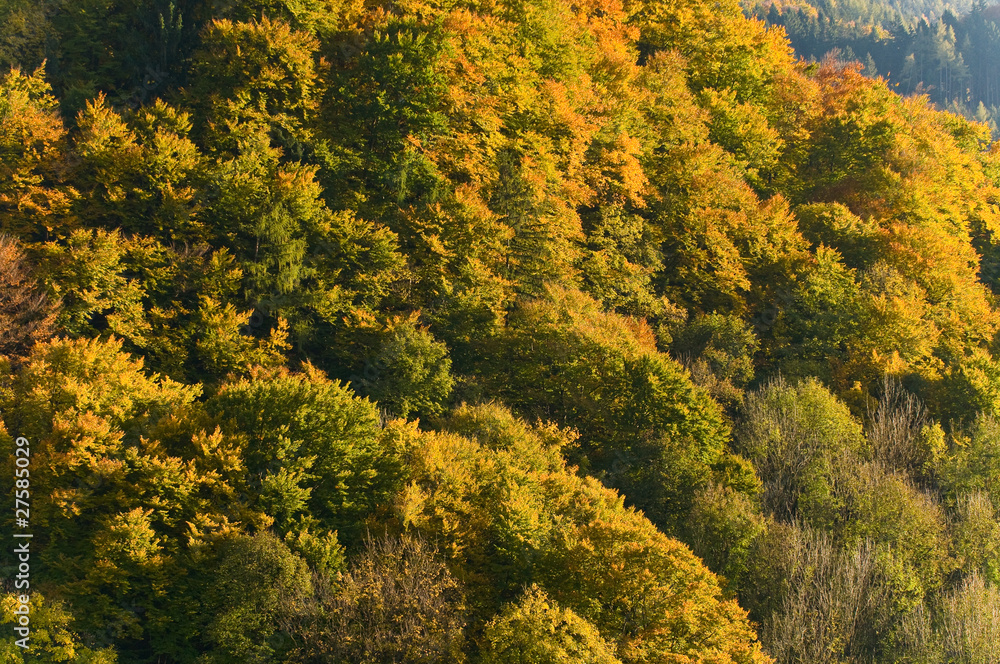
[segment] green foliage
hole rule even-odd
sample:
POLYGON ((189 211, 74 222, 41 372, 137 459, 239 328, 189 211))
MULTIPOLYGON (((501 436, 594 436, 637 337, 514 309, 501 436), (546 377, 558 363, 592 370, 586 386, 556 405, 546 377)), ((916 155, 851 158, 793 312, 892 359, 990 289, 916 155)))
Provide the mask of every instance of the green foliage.
POLYGON ((50 242, 40 248, 40 260, 44 277, 50 283, 53 296, 61 299, 65 302, 60 323, 69 333, 75 335, 95 336, 106 330, 114 335, 141 342, 148 328, 142 305, 143 285, 138 279, 129 279, 123 263, 132 244, 117 232, 77 230, 73 233, 65 244, 50 242))
POLYGON ((206 142, 214 149, 232 151, 245 149, 242 141, 253 140, 254 134, 262 129, 290 140, 302 140, 318 106, 317 73, 315 69, 314 52, 320 44, 310 35, 296 31, 280 20, 273 21, 266 17, 250 22, 233 22, 227 19, 213 21, 202 34, 200 48, 193 56, 191 98, 198 107, 206 142))
MULTIPOLYGON (((736 663, 821 662, 982 661, 998 553, 1000 370, 997 365, 1000 157, 985 127, 931 106, 934 101, 988 121, 1000 101, 982 81, 995 79, 995 12, 986 8, 897 27, 863 0, 809 9, 772 4, 767 19, 822 42, 848 39, 899 87, 832 57, 817 65, 796 61, 784 32, 743 14, 736 0, 455 2, 323 0, 0 0, 0 64, 16 65, 0 82, 0 266, 0 392, 0 446, 8 453, 27 438, 39 591, 62 602, 39 606, 39 621, 51 620, 51 658, 129 662, 369 662, 556 661, 736 663), (938 71, 928 97, 898 93, 938 71), (886 68, 886 52, 907 51, 886 68)), ((9 490, 16 457, 5 453, 0 489, 9 490)))
POLYGON ((262 0, 235 2, 224 0, 214 2, 217 12, 230 20, 247 22, 264 17, 285 22, 295 29, 322 37, 331 37, 347 16, 355 20, 358 8, 350 3, 338 2, 334 0, 262 0))
POLYGON ((657 296, 652 285, 652 277, 663 265, 662 253, 659 247, 660 232, 639 214, 631 213, 622 206, 606 205, 599 208, 587 232, 588 251, 582 261, 581 270, 585 290, 593 296, 623 314, 641 317, 657 317, 673 313, 674 307, 665 298, 657 296))
POLYGON ((760 475, 763 486, 762 501, 765 509, 782 519, 791 520, 799 516, 823 526, 837 507, 833 491, 843 461, 864 454, 866 445, 861 425, 854 418, 846 406, 816 380, 807 380, 793 386, 778 378, 748 396, 744 408, 743 423, 736 433, 736 446, 754 465, 760 475))
POLYGON ((262 340, 241 333, 251 315, 224 301, 232 298, 242 275, 229 253, 222 249, 208 255, 198 251, 176 251, 148 238, 128 239, 118 232, 75 230, 65 242, 49 242, 35 247, 40 275, 52 298, 60 298, 63 305, 56 322, 71 335, 122 337, 130 349, 144 353, 154 367, 177 377, 222 377, 233 371, 244 371, 255 365, 271 366, 284 364, 286 330, 281 323, 262 340))
POLYGON ((967 574, 979 573, 988 581, 995 584, 1000 572, 1000 529, 995 508, 987 495, 979 491, 959 497, 957 506, 958 522, 954 528, 954 554, 960 569, 967 574))
POLYGON ((791 522, 797 521, 834 535, 836 545, 851 548, 866 545, 881 547, 878 554, 886 582, 919 598, 940 586, 943 575, 950 570, 949 545, 945 516, 936 496, 917 487, 905 473, 888 471, 884 465, 868 461, 872 444, 885 445, 888 441, 884 434, 869 442, 846 406, 815 381, 806 381, 794 387, 778 380, 747 398, 744 425, 736 434, 740 446, 762 475, 764 507, 777 518, 791 522))
POLYGON ((906 476, 885 473, 877 466, 863 466, 847 472, 835 494, 841 503, 838 533, 849 546, 866 540, 887 547, 886 559, 891 560, 890 579, 919 596, 936 589, 951 566, 944 513, 935 496, 921 491, 912 485, 906 476))
POLYGON ((306 262, 310 235, 314 235, 328 214, 320 200, 313 169, 298 165, 286 169, 278 162, 278 152, 268 147, 264 136, 258 133, 253 135, 237 157, 221 162, 212 174, 217 179, 219 192, 205 216, 211 220, 223 245, 230 248, 239 261, 244 273, 244 290, 251 301, 274 299, 280 301, 297 289, 310 272, 306 262))
POLYGON ((188 137, 191 127, 190 116, 160 101, 142 109, 127 122, 112 109, 103 95, 87 104, 77 117, 76 151, 80 158, 74 178, 83 195, 76 205, 77 214, 87 222, 108 228, 151 235, 173 242, 201 243, 206 239, 206 232, 198 217, 197 186, 204 171, 204 160, 197 147, 188 137))
POLYGON ((209 655, 198 661, 226 663, 234 662, 265 662, 280 661, 280 655, 290 647, 288 636, 278 632, 277 625, 283 607, 312 592, 308 566, 272 534, 265 532, 252 536, 236 536, 223 541, 218 548, 218 562, 215 572, 215 582, 205 591, 208 598, 204 605, 211 615, 204 637, 214 647, 209 655))
POLYGON ((481 661, 490 664, 559 664, 573 662, 588 664, 615 664, 620 661, 614 656, 614 649, 603 640, 595 627, 569 609, 563 609, 536 586, 531 586, 517 603, 510 606, 487 626, 485 636, 488 643, 481 661))
POLYGON ((839 59, 863 61, 867 77, 884 76, 900 94, 926 94, 940 107, 990 125, 995 134, 996 96, 992 89, 996 79, 990 68, 997 55, 996 13, 986 4, 966 1, 956 2, 898 2, 874 3, 863 1, 835 3, 820 0, 799 5, 766 5, 762 3, 747 3, 753 14, 766 18, 769 24, 783 27, 800 57, 818 60, 830 55, 839 59))
POLYGON ((635 3, 633 21, 641 31, 641 39, 650 50, 675 48, 688 55, 688 75, 695 89, 711 88, 732 90, 740 101, 759 100, 769 92, 776 75, 790 64, 791 53, 787 43, 777 31, 765 28, 762 22, 745 20, 737 2, 730 1, 714 6, 703 3, 668 2, 664 3, 635 3))
POLYGON ((766 521, 753 501, 744 494, 727 487, 711 484, 695 494, 690 516, 684 530, 685 540, 689 542, 694 553, 700 557, 708 567, 725 579, 729 589, 737 588, 743 583, 754 583, 754 578, 746 578, 750 556, 755 554, 753 544, 766 530, 766 521))
POLYGON ((485 367, 493 392, 525 412, 555 419, 580 430, 580 461, 600 473, 669 533, 686 514, 694 491, 712 478, 712 466, 721 461, 728 432, 719 408, 704 391, 694 386, 682 368, 667 356, 656 351, 651 332, 643 322, 600 311, 592 300, 578 292, 550 288, 545 298, 523 302, 511 316, 493 365, 485 367))
MULTIPOLYGON (((17 375, 6 377, 2 409, 6 422, 31 440, 32 525, 39 529, 38 562, 75 617, 77 629, 104 644, 115 643, 120 653, 131 652, 144 639, 158 640, 165 652, 176 652, 188 635, 165 639, 162 626, 172 610, 158 599, 172 591, 181 605, 187 601, 184 543, 200 538, 199 528, 210 531, 242 517, 239 504, 226 504, 234 494, 223 478, 208 470, 227 456, 221 441, 205 440, 202 448, 185 459, 168 454, 149 432, 169 412, 190 408, 201 389, 146 374, 140 362, 121 352, 120 341, 56 340, 37 345, 17 375)), ((13 476, 13 438, 6 439, 4 446, 10 453, 9 473, 13 476)))
POLYGON ((29 1, 7 0, 0 7, 0 23, 2 27, 3 38, 0 42, 0 66, 5 70, 22 63, 33 68, 44 60, 44 44, 46 30, 50 28, 47 7, 29 1))
POLYGON ((996 482, 996 468, 1000 460, 1000 450, 997 446, 998 423, 991 417, 984 416, 978 419, 964 430, 956 431, 948 440, 949 448, 942 462, 942 485, 951 499, 956 500, 959 496, 977 491, 985 491, 994 505, 1000 505, 1000 487, 996 482))
POLYGON ((602 638, 616 640, 615 656, 623 662, 645 662, 673 655, 697 658, 701 643, 711 643, 718 662, 761 662, 764 656, 750 638, 744 613, 730 600, 724 600, 714 576, 682 544, 663 535, 639 513, 623 507, 621 498, 592 479, 568 473, 559 450, 570 442, 565 433, 552 426, 530 427, 497 406, 458 409, 448 428, 459 433, 428 433, 416 450, 413 479, 399 508, 405 524, 438 538, 466 585, 473 620, 482 622, 520 595, 524 584, 537 583, 555 602, 596 626, 602 638))
POLYGON ((142 367, 142 361, 133 359, 121 351, 121 341, 54 340, 35 346, 26 364, 9 383, 10 392, 4 394, 5 402, 3 410, 7 424, 36 439, 49 433, 62 418, 80 419, 91 417, 104 418, 111 425, 131 432, 175 408, 191 402, 201 392, 197 386, 186 386, 158 376, 147 376, 142 367))
POLYGON ((383 408, 399 417, 405 418, 413 414, 435 416, 442 413, 452 390, 454 380, 450 374, 451 362, 448 356, 448 349, 425 329, 419 327, 415 317, 391 320, 384 332, 376 354, 366 369, 366 375, 360 382, 359 388, 383 408))
POLYGON ((941 382, 937 400, 943 413, 958 421, 976 419, 980 416, 995 417, 1000 407, 1000 366, 987 351, 976 349, 951 369, 941 382))
POLYGON ((405 441, 382 429, 375 405, 355 397, 340 383, 328 379, 320 372, 306 365, 304 373, 260 372, 250 378, 227 383, 206 404, 207 411, 218 418, 225 433, 244 438, 243 453, 248 473, 254 478, 253 493, 266 513, 273 515, 282 529, 295 528, 301 519, 320 524, 323 529, 349 529, 355 538, 363 520, 381 506, 389 504, 405 477, 403 457, 405 441))
MULTIPOLYGON (((732 389, 745 387, 754 378, 755 372, 754 356, 759 349, 759 342, 753 331, 739 317, 722 314, 710 314, 696 317, 672 333, 671 351, 678 357, 694 362, 703 362, 717 381, 732 389)), ((715 392, 721 391, 720 387, 715 387, 715 392)))
POLYGON ((846 265, 857 270, 878 260, 879 253, 873 245, 878 239, 878 228, 870 221, 866 222, 854 214, 844 205, 837 203, 814 203, 797 207, 796 213, 803 236, 815 245, 823 245, 837 251, 846 265))

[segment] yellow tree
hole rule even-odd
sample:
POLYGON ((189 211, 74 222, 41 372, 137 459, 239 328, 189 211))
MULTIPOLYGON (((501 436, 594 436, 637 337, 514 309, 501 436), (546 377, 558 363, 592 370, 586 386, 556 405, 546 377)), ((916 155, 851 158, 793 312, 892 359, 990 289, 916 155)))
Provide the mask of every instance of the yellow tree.
POLYGON ((58 101, 54 98, 41 68, 30 75, 13 68, 0 83, 0 193, 0 228, 24 240, 46 239, 54 235, 62 235, 75 224, 69 209, 77 194, 65 181, 66 132, 58 113, 58 101))
MULTIPOLYGON (((564 608, 593 624, 621 662, 770 662, 757 643, 744 613, 733 600, 724 599, 715 576, 682 544, 662 534, 643 515, 622 505, 622 498, 593 479, 582 477, 567 469, 559 451, 572 440, 566 433, 551 425, 530 426, 496 406, 458 409, 449 427, 455 432, 421 435, 415 449, 412 481, 404 491, 398 509, 404 524, 438 540, 460 580, 464 581, 475 621, 488 619, 504 602, 516 600, 525 584, 535 583, 564 608)), ((601 653, 600 642, 590 636, 590 653, 601 653)), ((587 629, 581 620, 575 629, 587 629)))

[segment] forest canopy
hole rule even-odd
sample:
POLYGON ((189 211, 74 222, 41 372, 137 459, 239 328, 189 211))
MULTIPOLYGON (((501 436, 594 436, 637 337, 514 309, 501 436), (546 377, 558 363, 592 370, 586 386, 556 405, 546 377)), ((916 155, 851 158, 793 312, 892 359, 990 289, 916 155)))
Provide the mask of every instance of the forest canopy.
POLYGON ((826 57, 863 62, 865 75, 874 78, 882 75, 900 95, 925 94, 940 107, 990 126, 995 139, 1000 133, 1000 73, 1000 6, 985 0, 949 2, 930 0, 875 2, 856 0, 841 3, 828 0, 809 2, 775 2, 764 0, 744 3, 747 13, 766 20, 768 24, 784 28, 796 53, 803 57, 819 61, 826 57))
MULTIPOLYGON (((7 497, 30 486, 31 586, 27 605, 13 582, 18 560, 5 552, 0 648, 6 662, 174 663, 765 664, 993 662, 1000 635, 1000 150, 968 104, 990 104, 991 78, 955 66, 945 87, 902 86, 842 57, 808 59, 791 20, 810 10, 770 5, 768 20, 746 16, 737 0, 456 0, 252 0, 2 0, 0 7, 0 483, 7 497), (12 629, 28 610, 31 648, 21 648, 12 629), (15 463, 15 448, 30 446, 30 474, 15 463)), ((913 38, 964 45, 990 11, 979 6, 916 27, 913 38)), ((934 66, 914 57, 908 71, 922 82, 934 66)), ((24 531, 6 511, 4 532, 24 531)))

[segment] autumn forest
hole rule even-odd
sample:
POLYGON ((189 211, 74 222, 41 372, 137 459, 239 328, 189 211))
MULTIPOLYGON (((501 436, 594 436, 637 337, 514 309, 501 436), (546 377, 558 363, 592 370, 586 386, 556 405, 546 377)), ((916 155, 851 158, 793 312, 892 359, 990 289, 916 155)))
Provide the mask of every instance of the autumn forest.
MULTIPOLYGON (((838 52, 796 53, 784 26, 794 11, 751 11, 734 0, 0 0, 0 488, 4 492, 0 662, 111 664, 997 664, 1000 656, 1000 143, 992 143, 989 112, 976 120, 971 68, 953 105, 931 65, 909 89, 838 52), (30 504, 30 519, 15 519, 15 496, 30 504)), ((991 22, 980 4, 942 20, 991 22)))

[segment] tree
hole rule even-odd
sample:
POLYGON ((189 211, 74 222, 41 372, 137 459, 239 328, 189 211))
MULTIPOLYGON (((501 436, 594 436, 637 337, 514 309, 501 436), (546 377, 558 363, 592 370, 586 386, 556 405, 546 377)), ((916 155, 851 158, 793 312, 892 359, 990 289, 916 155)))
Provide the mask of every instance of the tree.
POLYGON ((997 512, 987 494, 981 490, 957 497, 957 512, 958 520, 953 529, 954 551, 957 566, 965 575, 980 574, 987 582, 995 584, 1000 573, 1000 522, 997 518, 997 512))
POLYGON ((377 410, 370 402, 354 397, 346 387, 330 379, 308 364, 300 374, 284 370, 258 371, 245 378, 226 383, 206 404, 207 411, 215 417, 227 434, 244 437, 243 452, 254 501, 275 518, 277 528, 290 533, 312 523, 323 530, 339 530, 347 542, 356 542, 365 520, 388 507, 405 476, 403 457, 405 443, 394 430, 383 430, 377 410))
POLYGON ((54 233, 62 235, 76 224, 70 213, 70 206, 76 195, 75 190, 66 184, 63 175, 67 133, 58 114, 58 104, 41 68, 29 75, 13 67, 0 84, 0 180, 0 228, 24 241, 47 239, 54 233))
POLYGON ((849 263, 863 269, 858 280, 868 292, 867 316, 876 329, 854 335, 869 342, 894 338, 888 347, 867 349, 878 353, 881 365, 874 373, 915 373, 930 387, 987 347, 997 320, 977 277, 979 259, 970 241, 970 224, 991 223, 993 212, 982 206, 994 184, 987 180, 981 155, 986 138, 982 127, 976 128, 963 119, 930 109, 925 98, 900 99, 880 80, 865 79, 854 66, 838 66, 831 62, 816 71, 816 103, 803 121, 811 136, 791 149, 798 165, 793 177, 781 186, 796 203, 828 203, 835 200, 848 208, 850 216, 835 207, 819 214, 816 208, 806 208, 807 222, 813 237, 843 247, 849 263), (897 345, 900 362, 892 355, 897 345))
MULTIPOLYGON (((5 661, 14 664, 23 664, 30 661, 42 664, 54 664, 58 662, 72 661, 84 664, 114 664, 118 661, 114 648, 92 648, 84 645, 79 635, 73 631, 73 616, 65 610, 64 605, 58 601, 46 600, 43 594, 32 590, 28 605, 30 613, 30 629, 29 646, 26 650, 16 644, 17 636, 5 636, 0 643, 0 651, 5 661)), ((2 599, 3 625, 17 626, 18 594, 5 592, 2 599)))
POLYGON ((536 586, 531 586, 516 604, 511 604, 496 618, 487 625, 485 636, 487 643, 482 661, 489 664, 560 664, 574 662, 585 664, 618 664, 613 647, 603 640, 594 626, 571 610, 562 608, 536 586))
POLYGON ((591 215, 583 216, 587 238, 588 251, 580 259, 580 268, 584 291, 621 314, 654 319, 677 314, 677 307, 663 297, 656 294, 652 278, 663 265, 660 232, 642 216, 619 204, 600 205, 591 215))
POLYGON ((235 158, 221 161, 211 173, 218 181, 217 192, 204 214, 216 232, 215 242, 229 248, 237 259, 244 275, 243 292, 250 303, 264 302, 268 304, 265 314, 276 310, 311 272, 307 262, 310 237, 315 237, 317 229, 329 213, 323 205, 314 179, 315 170, 299 164, 286 168, 279 163, 279 151, 269 148, 264 134, 256 134, 235 158))
POLYGON ((46 340, 54 334, 58 305, 51 302, 32 279, 23 251, 13 239, 0 235, 0 355, 25 355, 33 343, 46 340))
POLYGON ((807 258, 806 244, 798 232, 785 199, 779 195, 763 201, 746 182, 728 152, 710 141, 709 119, 687 87, 682 71, 685 63, 677 54, 658 53, 645 64, 641 79, 647 105, 644 115, 650 133, 643 166, 651 188, 643 215, 664 239, 662 250, 668 258, 654 280, 660 292, 682 306, 705 313, 734 311, 739 314, 770 299, 775 291, 786 284, 807 258))
POLYGON ((292 646, 290 636, 279 629, 282 608, 312 594, 311 576, 307 565, 276 537, 265 531, 252 536, 236 535, 220 542, 217 549, 218 562, 214 573, 215 580, 206 591, 205 607, 209 618, 204 637, 213 647, 203 661, 220 663, 250 662, 259 663, 280 661, 292 646))
POLYGON ((916 663, 944 660, 965 663, 995 661, 998 655, 996 639, 1000 636, 1000 624, 997 620, 998 592, 995 586, 984 580, 981 575, 974 573, 942 597, 939 606, 930 609, 922 607, 908 616, 904 627, 903 652, 916 663))
POLYGON ((860 465, 845 472, 833 494, 841 506, 834 531, 848 548, 866 540, 886 549, 883 557, 887 564, 886 579, 918 597, 931 593, 939 588, 945 575, 952 569, 953 563, 950 557, 946 518, 939 500, 933 493, 917 489, 907 477, 898 473, 887 473, 877 465, 860 465))
POLYGON ((348 661, 363 664, 424 664, 465 661, 464 646, 465 607, 462 586, 430 545, 421 539, 409 537, 398 538, 386 535, 377 539, 368 539, 366 546, 339 581, 321 589, 316 597, 296 607, 294 629, 302 641, 296 652, 307 661, 348 661))
POLYGON ((397 509, 406 526, 439 539, 456 575, 467 580, 471 629, 491 619, 503 605, 520 597, 526 584, 537 583, 554 601, 595 625, 603 639, 615 643, 615 656, 624 663, 652 661, 670 657, 686 657, 695 661, 766 662, 741 609, 733 601, 723 599, 717 580, 684 545, 662 534, 640 513, 624 507, 620 496, 593 480, 568 471, 560 452, 572 439, 553 425, 530 426, 496 406, 461 407, 447 425, 451 432, 424 434, 415 449, 413 476, 397 509))
POLYGON ((691 512, 683 529, 685 541, 691 546, 692 550, 711 570, 719 575, 727 590, 735 590, 743 584, 751 584, 755 582, 753 577, 747 575, 750 566, 749 557, 756 554, 753 543, 762 536, 767 526, 765 519, 754 501, 744 493, 713 483, 697 491, 694 497, 691 512))
POLYGON ((83 336, 97 336, 110 333, 126 339, 142 348, 150 328, 143 306, 146 284, 128 271, 127 264, 130 252, 148 247, 150 243, 130 241, 117 232, 81 230, 73 232, 65 242, 47 242, 36 249, 39 259, 39 271, 51 295, 61 299, 63 306, 58 322, 69 334, 83 336))
POLYGON ((791 68, 792 52, 783 34, 772 28, 767 28, 762 21, 744 18, 738 3, 731 1, 715 6, 700 2, 634 3, 629 5, 630 22, 639 28, 641 44, 646 52, 676 50, 688 57, 687 72, 694 90, 709 88, 734 90, 741 101, 763 102, 767 94, 775 88, 775 80, 791 68))
POLYGON ((714 313, 695 317, 671 331, 670 349, 675 356, 690 366, 699 361, 704 362, 714 379, 713 397, 721 401, 723 395, 744 387, 755 377, 755 355, 759 349, 759 342, 753 331, 738 316, 714 313))
POLYGON ((280 321, 269 331, 259 331, 258 338, 245 334, 252 312, 239 310, 231 301, 237 298, 242 274, 225 248, 208 254, 204 249, 173 249, 146 237, 125 238, 119 231, 76 230, 63 242, 50 242, 34 247, 39 274, 51 297, 59 297, 62 305, 57 321, 69 334, 91 337, 119 336, 131 351, 143 353, 151 366, 179 379, 208 378, 214 382, 231 371, 245 372, 254 365, 271 366, 285 364, 287 327, 280 321))
POLYGON ((792 386, 779 377, 748 395, 744 405, 742 422, 735 432, 735 448, 753 462, 763 484, 762 501, 765 509, 780 519, 790 521, 799 518, 818 521, 820 525, 833 516, 830 512, 833 488, 841 459, 862 456, 867 447, 861 426, 846 407, 814 378, 792 386))
POLYGON ((593 300, 578 292, 549 287, 545 298, 525 301, 509 316, 507 329, 497 342, 489 341, 480 352, 483 359, 480 369, 491 391, 525 413, 551 419, 580 431, 580 449, 572 458, 601 473, 607 483, 619 489, 661 527, 671 533, 686 516, 695 489, 704 485, 713 477, 713 467, 724 465, 727 429, 718 406, 703 389, 695 387, 679 364, 657 351, 651 330, 642 322, 601 311, 593 300))
POLYGON ((960 496, 978 491, 985 491, 994 505, 1000 505, 1000 489, 995 480, 995 469, 1000 462, 1000 450, 997 446, 996 432, 1000 429, 1000 424, 993 416, 984 415, 952 433, 947 440, 947 450, 941 460, 941 483, 946 495, 955 502, 960 496))
POLYGON ((155 237, 164 242, 203 243, 208 237, 199 215, 198 186, 205 175, 205 159, 188 135, 191 129, 190 116, 159 100, 133 114, 128 122, 110 107, 105 96, 101 95, 88 102, 77 118, 78 133, 75 143, 75 152, 79 159, 73 178, 84 195, 74 208, 82 219, 91 224, 155 237))
POLYGON ((31 0, 5 2, 0 12, 4 36, 0 42, 0 68, 6 70, 19 65, 28 69, 34 69, 44 61, 44 44, 46 32, 51 29, 50 20, 50 8, 30 1, 31 0))
POLYGON ((416 316, 392 320, 384 331, 375 356, 365 368, 365 375, 358 383, 357 387, 386 410, 399 417, 406 418, 414 413, 433 417, 442 413, 452 390, 454 381, 450 373, 451 363, 446 346, 437 340, 424 328, 418 327, 416 316))
MULTIPOLYGON (((194 600, 187 567, 191 546, 238 521, 255 519, 235 499, 232 446, 218 436, 187 434, 192 449, 185 458, 169 453, 154 431, 169 415, 190 409, 201 387, 184 385, 145 373, 142 363, 121 352, 121 341, 58 339, 36 345, 16 374, 4 377, 2 410, 6 425, 32 442, 31 489, 34 497, 31 521, 41 529, 38 563, 49 572, 37 588, 43 592, 57 589, 76 619, 75 629, 102 648, 114 644, 123 658, 148 656, 153 649, 179 656, 188 654, 194 626, 189 610, 194 600), (163 628, 167 624, 185 624, 182 634, 163 628)), ((14 439, 4 434, 4 448, 13 449, 14 439)))
POLYGON ((944 440, 940 428, 929 421, 927 410, 921 401, 908 391, 896 380, 886 376, 878 400, 869 406, 865 433, 875 458, 889 470, 903 471, 919 481, 927 481, 935 476, 945 451, 944 440))
POLYGON ((309 33, 323 39, 332 38, 338 30, 359 19, 360 7, 355 3, 343 3, 332 0, 257 0, 250 2, 233 2, 222 0, 214 3, 217 14, 234 21, 248 22, 266 17, 289 24, 293 29, 309 33))
POLYGON ((204 23, 205 2, 175 2, 170 0, 110 2, 106 0, 85 0, 81 2, 56 2, 52 8, 50 39, 47 50, 54 83, 59 91, 67 114, 75 114, 85 103, 102 92, 114 95, 115 105, 136 105, 162 96, 186 82, 186 61, 197 40, 198 33, 204 23))
POLYGON ((198 107, 197 115, 199 133, 212 149, 238 154, 242 147, 241 143, 261 131, 280 145, 293 145, 309 139, 309 128, 314 119, 322 92, 316 88, 320 80, 316 70, 315 53, 319 45, 312 35, 294 30, 285 22, 265 16, 248 22, 234 22, 228 19, 215 20, 203 31, 200 48, 192 55, 192 80, 189 97, 198 107))
POLYGON ((839 551, 825 535, 814 531, 798 535, 791 550, 780 551, 779 555, 791 558, 790 577, 785 580, 786 588, 778 608, 765 622, 762 628, 762 640, 777 662, 813 661, 831 663, 891 654, 891 628, 901 617, 900 603, 905 600, 903 594, 886 575, 885 563, 877 547, 864 543, 839 551))

